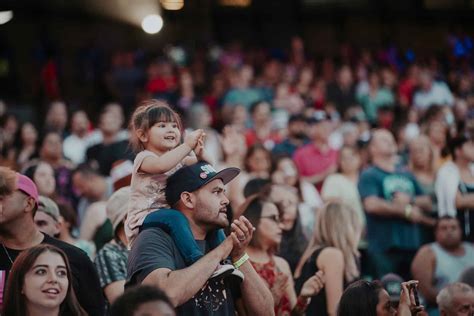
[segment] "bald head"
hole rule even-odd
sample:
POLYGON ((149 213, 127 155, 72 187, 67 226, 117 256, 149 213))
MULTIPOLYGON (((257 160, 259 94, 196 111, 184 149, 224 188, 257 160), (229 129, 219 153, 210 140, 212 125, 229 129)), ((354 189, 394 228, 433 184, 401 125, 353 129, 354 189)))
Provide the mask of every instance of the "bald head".
POLYGON ((378 129, 373 132, 371 141, 369 147, 370 153, 373 159, 383 159, 392 158, 396 154, 397 146, 394 138, 390 131, 383 129, 378 129))

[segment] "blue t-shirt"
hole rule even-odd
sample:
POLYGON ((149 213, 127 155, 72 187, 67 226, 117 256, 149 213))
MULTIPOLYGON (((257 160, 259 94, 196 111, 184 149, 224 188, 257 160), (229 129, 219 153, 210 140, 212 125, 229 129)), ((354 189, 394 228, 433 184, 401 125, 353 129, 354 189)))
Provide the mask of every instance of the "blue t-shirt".
MULTIPOLYGON (((367 221, 367 236, 370 250, 374 252, 383 252, 392 249, 415 250, 419 248, 422 243, 420 226, 401 218, 381 216, 366 213, 367 221)), ((366 169, 362 172, 358 184, 358 188, 362 201, 366 198, 372 196, 376 196, 389 202, 391 202, 395 193, 400 192, 406 193, 412 197, 423 194, 421 188, 412 174, 402 171, 388 172, 377 167, 373 166, 366 169)))

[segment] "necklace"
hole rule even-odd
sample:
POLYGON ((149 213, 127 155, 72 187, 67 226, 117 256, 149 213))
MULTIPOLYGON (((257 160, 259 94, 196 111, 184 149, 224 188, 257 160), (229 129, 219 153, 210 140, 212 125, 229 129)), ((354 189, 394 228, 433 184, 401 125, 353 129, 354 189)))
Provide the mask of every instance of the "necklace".
POLYGON ((13 265, 13 261, 9 253, 3 243, 2 244, 3 249, 7 256, 11 264, 13 265))

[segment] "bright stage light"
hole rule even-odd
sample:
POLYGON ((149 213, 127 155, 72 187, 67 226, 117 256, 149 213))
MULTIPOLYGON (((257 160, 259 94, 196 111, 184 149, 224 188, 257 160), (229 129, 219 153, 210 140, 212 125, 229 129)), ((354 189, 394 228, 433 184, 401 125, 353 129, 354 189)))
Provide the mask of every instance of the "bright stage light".
POLYGON ((149 34, 155 34, 159 32, 162 29, 163 25, 163 20, 161 16, 154 14, 153 15, 149 15, 144 18, 141 25, 144 31, 149 34))
POLYGON ((183 8, 184 6, 184 0, 161 0, 161 3, 164 9, 169 10, 179 10, 183 8))
POLYGON ((10 21, 13 17, 13 11, 0 11, 0 25, 4 24, 10 21))

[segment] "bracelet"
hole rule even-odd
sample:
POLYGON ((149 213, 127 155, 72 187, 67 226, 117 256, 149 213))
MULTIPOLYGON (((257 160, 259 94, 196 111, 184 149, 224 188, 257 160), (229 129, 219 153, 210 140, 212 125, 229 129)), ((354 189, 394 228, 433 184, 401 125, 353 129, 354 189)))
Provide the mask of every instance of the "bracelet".
POLYGON ((406 205, 404 213, 406 219, 410 219, 411 218, 412 210, 412 206, 413 205, 409 204, 407 205, 406 205))
POLYGON ((237 269, 245 263, 250 258, 248 254, 247 253, 243 253, 245 254, 239 259, 233 263, 234 267, 237 269))
POLYGON ((311 299, 310 297, 305 298, 300 296, 299 295, 297 301, 296 306, 299 311, 304 312, 309 304, 309 303, 311 299))

